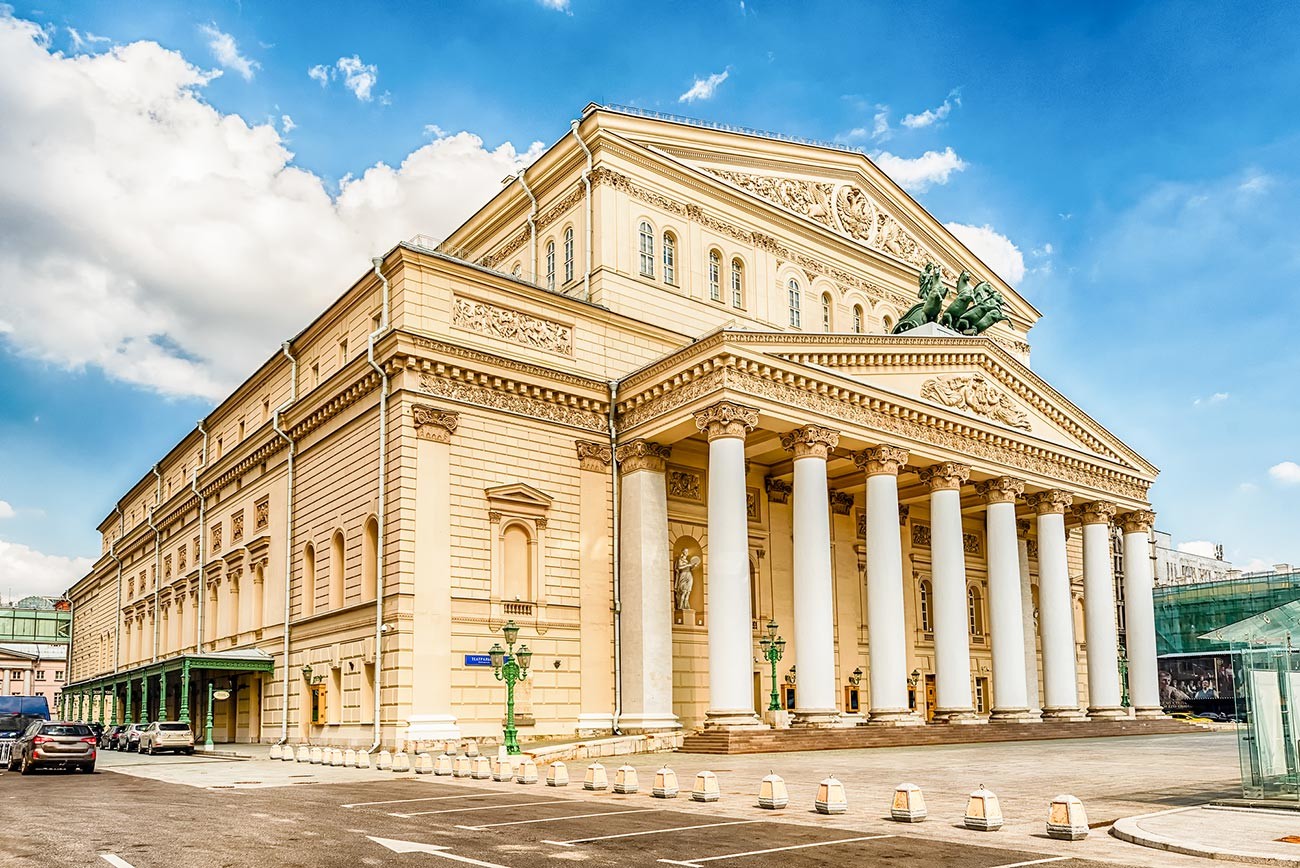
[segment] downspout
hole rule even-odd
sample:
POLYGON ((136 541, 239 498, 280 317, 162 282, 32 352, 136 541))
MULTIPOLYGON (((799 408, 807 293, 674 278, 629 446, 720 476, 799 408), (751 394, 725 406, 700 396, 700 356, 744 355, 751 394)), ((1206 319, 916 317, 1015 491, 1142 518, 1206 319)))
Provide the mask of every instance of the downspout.
POLYGON ((161 503, 162 483, 162 477, 157 462, 152 469, 157 481, 157 488, 155 498, 155 503, 149 512, 147 521, 148 525, 154 533, 155 539, 153 614, 153 641, 151 658, 153 662, 157 662, 159 654, 160 622, 160 612, 159 608, 160 594, 160 584, 162 580, 160 544, 161 539, 160 530, 154 523, 154 518, 157 507, 161 503))
POLYGON ((199 541, 198 550, 195 555, 199 578, 195 652, 202 655, 203 645, 206 588, 205 583, 206 515, 206 502, 198 487, 198 476, 207 465, 208 435, 204 428, 204 424, 201 419, 197 424, 198 430, 203 435, 203 443, 200 463, 195 469, 192 479, 192 491, 199 502, 199 541))
POLYGON ((281 737, 277 744, 282 745, 288 741, 288 709, 290 686, 290 641, 291 585, 293 531, 293 502, 295 442, 280 426, 280 417, 283 411, 296 401, 297 391, 297 363, 290 351, 290 342, 282 342, 282 354, 291 362, 291 393, 289 398, 277 407, 272 418, 272 428, 287 444, 287 483, 284 558, 283 641, 282 648, 283 666, 282 689, 281 737))
POLYGON ((593 259, 593 240, 594 236, 593 217, 592 187, 590 178, 593 170, 593 157, 592 153, 583 140, 579 132, 579 120, 571 120, 571 129, 574 137, 586 155, 587 161, 586 167, 582 175, 586 190, 586 242, 585 249, 586 269, 584 275, 583 289, 584 293, 583 299, 588 302, 591 298, 590 283, 593 259))
POLYGON ((525 192, 531 200, 531 210, 527 220, 530 231, 530 242, 531 264, 530 282, 538 284, 537 261, 537 233, 535 219, 537 215, 537 201, 528 186, 524 177, 526 169, 521 169, 516 176, 525 192))
POLYGON ((115 675, 120 669, 120 638, 122 622, 121 606, 122 598, 123 562, 115 553, 116 544, 121 540, 124 532, 124 516, 119 505, 115 505, 115 510, 119 517, 119 535, 110 543, 109 556, 117 563, 116 624, 114 635, 114 671, 115 675))
POLYGON ((612 558, 614 666, 615 706, 611 723, 613 735, 620 735, 619 721, 622 709, 621 626, 620 513, 620 485, 616 453, 617 445, 617 434, 615 420, 615 409, 620 380, 610 380, 608 384, 609 390, 608 429, 611 452, 610 468, 612 501, 612 558))
POLYGON ((377 329, 368 336, 367 358, 370 365, 381 377, 379 420, 378 487, 377 505, 376 564, 375 655, 373 742, 369 752, 377 750, 381 741, 382 638, 383 634, 385 507, 389 377, 386 370, 376 362, 374 352, 376 340, 388 330, 390 311, 390 285, 382 271, 383 257, 374 257, 372 261, 375 275, 382 283, 382 300, 381 319, 377 329))

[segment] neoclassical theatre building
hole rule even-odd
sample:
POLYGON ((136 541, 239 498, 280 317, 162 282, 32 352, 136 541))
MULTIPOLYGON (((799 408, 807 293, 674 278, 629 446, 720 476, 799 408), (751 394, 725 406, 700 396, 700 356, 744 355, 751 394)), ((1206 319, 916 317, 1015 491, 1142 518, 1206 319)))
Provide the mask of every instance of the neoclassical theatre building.
POLYGON ((759 644, 773 621, 787 645, 777 673, 779 703, 795 726, 898 725, 1159 715, 1148 545, 1153 466, 1032 371, 1030 333, 1040 313, 859 152, 593 104, 563 137, 444 241, 401 243, 358 273, 338 300, 282 347, 124 494, 102 523, 103 555, 70 592, 75 614, 66 713, 106 720, 177 718, 212 727, 215 741, 303 741, 354 746, 500 733, 505 692, 485 657, 511 619, 534 654, 517 706, 522 738, 686 728, 754 728, 787 715, 766 713, 773 684, 759 644), (893 335, 929 271, 952 294, 966 273, 1001 293, 1007 318, 973 337, 932 324, 893 335), (1117 644, 1111 527, 1122 530, 1127 649, 1117 644))

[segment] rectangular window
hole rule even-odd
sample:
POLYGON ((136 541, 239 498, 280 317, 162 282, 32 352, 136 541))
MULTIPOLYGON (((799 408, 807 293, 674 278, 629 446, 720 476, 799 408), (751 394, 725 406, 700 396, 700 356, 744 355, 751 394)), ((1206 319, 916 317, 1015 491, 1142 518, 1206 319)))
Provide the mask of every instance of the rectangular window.
POLYGON ((743 288, 741 271, 737 264, 733 262, 731 276, 732 306, 738 309, 743 307, 743 288))
POLYGON ((801 328, 801 305, 800 290, 796 287, 791 287, 788 291, 789 315, 789 323, 791 327, 797 328, 801 328))
POLYGON ((572 227, 566 229, 564 240, 564 280, 566 284, 574 279, 574 235, 572 227))
POLYGON ((720 284, 720 262, 716 253, 710 253, 708 275, 710 299, 713 301, 721 301, 720 284))
POLYGON ((667 284, 675 284, 675 240, 671 235, 665 234, 663 242, 664 274, 664 279, 667 284))
POLYGON ((650 225, 644 222, 640 226, 639 238, 640 272, 643 277, 654 278, 654 238, 650 225))
POLYGON ((55 673, 55 680, 62 681, 64 677, 64 672, 61 670, 57 670, 55 673))
POLYGON ((312 725, 320 726, 326 724, 327 704, 326 684, 312 684, 310 690, 310 718, 312 725))
POLYGON ((41 681, 45 680, 46 676, 46 672, 43 670, 36 670, 35 674, 35 678, 37 681, 41 681))

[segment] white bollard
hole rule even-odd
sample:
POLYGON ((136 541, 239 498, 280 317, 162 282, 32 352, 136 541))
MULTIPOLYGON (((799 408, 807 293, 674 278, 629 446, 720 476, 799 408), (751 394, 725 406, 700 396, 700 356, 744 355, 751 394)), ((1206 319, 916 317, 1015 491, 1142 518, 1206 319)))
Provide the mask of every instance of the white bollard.
POLYGON ((711 802, 720 800, 720 786, 716 775, 712 771, 704 770, 697 774, 691 796, 692 801, 705 802, 711 802))
POLYGON ((361 750, 356 753, 355 763, 355 767, 359 769, 371 769, 371 764, 369 751, 361 750))
POLYGON ((652 788, 652 797, 664 799, 677 798, 679 791, 679 786, 676 773, 671 769, 665 766, 656 771, 652 788))
POLYGON ((475 757, 471 761, 471 778, 478 780, 486 780, 492 777, 491 761, 485 756, 480 755, 475 757))
POLYGON ((349 748, 344 753, 343 765, 346 767, 356 767, 356 750, 349 748))
POLYGON ((318 765, 322 763, 323 759, 323 749, 317 746, 310 747, 309 755, 310 763, 318 765))
POLYGON ((468 756, 461 755, 454 758, 453 767, 453 776, 459 778, 467 778, 471 776, 472 770, 472 761, 468 756))
POLYGON ((411 771, 411 764, 410 755, 404 751, 400 751, 392 755, 392 771, 396 773, 402 773, 411 771))
POLYGON ((332 751, 331 758, 331 765, 337 767, 343 767, 346 765, 345 758, 345 752, 341 749, 336 748, 332 751))
POLYGON ((416 758, 414 770, 417 775, 423 775, 432 774, 434 764, 432 756, 427 753, 419 753, 416 758))
POLYGON ((472 740, 467 740, 465 743, 465 755, 472 758, 480 755, 479 747, 476 741, 472 740))
POLYGON ((842 783, 832 776, 820 781, 815 801, 815 808, 818 813, 827 814, 842 814, 847 812, 847 801, 845 791, 842 783))
POLYGON ((615 773, 614 792, 620 794, 633 794, 639 792, 639 784, 637 772, 633 766, 625 765, 618 768, 615 773))
POLYGON ((433 774, 436 776, 450 776, 453 772, 453 758, 444 752, 433 760, 433 774))
POLYGON ((274 760, 282 760, 282 746, 278 743, 272 745, 269 752, 269 759, 274 760))
POLYGON ((569 785, 569 776, 566 764, 561 761, 554 761, 549 766, 546 781, 546 785, 550 787, 562 787, 569 785))
POLYGON ((890 817, 895 821, 909 823, 918 823, 924 821, 927 816, 927 808, 921 789, 917 785, 909 783, 902 783, 896 788, 891 805, 890 817))
POLYGON ((995 794, 982 786, 970 795, 964 818, 964 825, 969 829, 983 831, 997 831, 1003 824, 1003 818, 998 799, 995 794))
POLYGON ((788 803, 788 790, 783 778, 773 772, 763 778, 760 783, 758 802, 760 807, 766 809, 784 809, 788 803))
POLYGON ((520 762, 516 774, 516 782, 520 784, 533 784, 537 783, 539 779, 538 770, 536 763, 531 757, 525 757, 520 762))
POLYGON ((1086 838, 1089 833, 1088 821, 1082 801, 1071 795, 1063 794, 1055 797, 1050 804, 1046 830, 1051 838, 1062 840, 1077 841, 1086 838))
POLYGON ((583 786, 584 790, 593 791, 605 791, 608 787, 608 781, 605 769, 598 761, 588 766, 585 774, 583 786))
POLYGON ((391 771, 393 767, 393 758, 391 753, 387 750, 380 750, 375 764, 375 768, 380 771, 391 771))
POLYGON ((499 782, 508 782, 514 780, 514 765, 512 760, 508 757, 498 756, 491 761, 492 773, 492 780, 499 782))

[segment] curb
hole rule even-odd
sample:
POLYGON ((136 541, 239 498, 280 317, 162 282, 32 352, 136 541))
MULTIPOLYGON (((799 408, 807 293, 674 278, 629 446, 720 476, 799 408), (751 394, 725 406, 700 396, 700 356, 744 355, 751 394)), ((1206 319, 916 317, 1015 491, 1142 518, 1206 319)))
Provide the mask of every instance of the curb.
POLYGON ((1200 805, 1119 819, 1111 826, 1110 835, 1128 843, 1170 852, 1220 861, 1227 861, 1261 865, 1288 866, 1300 866, 1300 860, 1238 850, 1218 850, 1181 843, 1177 840, 1141 829, 1138 821, 1151 817, 1200 809, 1200 805))

